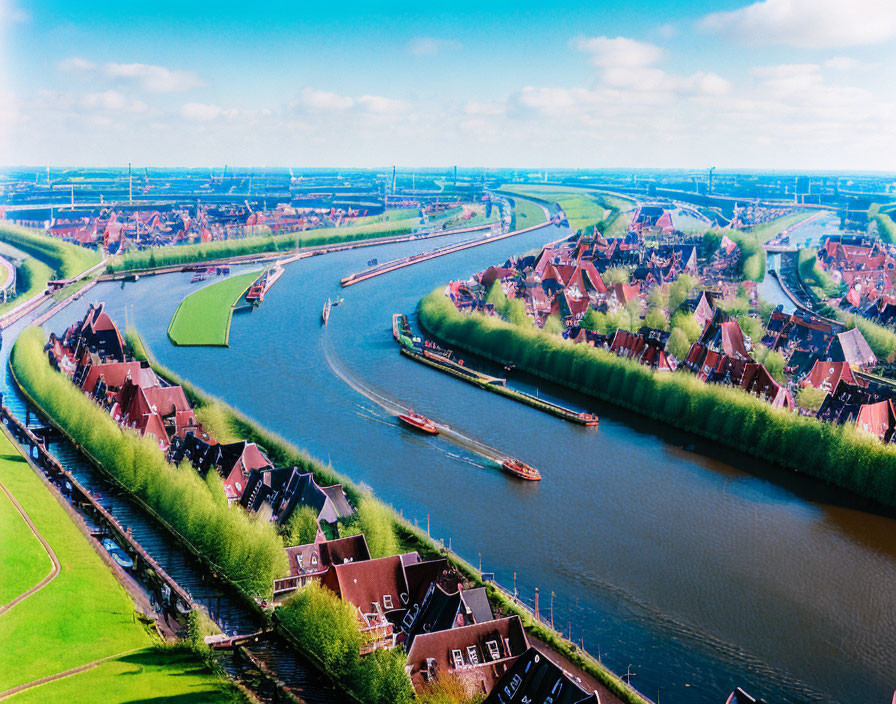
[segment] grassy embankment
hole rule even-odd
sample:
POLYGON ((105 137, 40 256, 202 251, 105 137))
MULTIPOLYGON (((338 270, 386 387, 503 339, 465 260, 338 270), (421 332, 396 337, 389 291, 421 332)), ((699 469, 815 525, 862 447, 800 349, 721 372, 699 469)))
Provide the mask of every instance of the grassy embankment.
MULTIPOLYGON (((604 684, 627 704, 646 704, 645 700, 602 664, 581 652, 576 646, 542 624, 491 583, 484 582, 478 570, 399 515, 394 509, 375 498, 369 491, 315 459, 281 437, 261 427, 238 411, 191 384, 157 362, 134 331, 129 331, 126 337, 139 358, 148 359, 157 373, 172 382, 183 386, 201 421, 216 438, 243 439, 258 443, 276 466, 297 466, 304 472, 311 472, 320 486, 341 483, 349 500, 356 509, 358 515, 340 530, 341 536, 363 531, 374 558, 416 550, 426 559, 444 556, 468 580, 477 586, 486 586, 497 615, 519 615, 527 630, 604 684)), ((411 700, 404 680, 398 672, 398 664, 390 660, 369 662, 361 667, 355 633, 339 615, 341 607, 331 599, 312 593, 302 597, 301 593, 277 611, 277 619, 291 641, 308 654, 326 671, 333 675, 344 673, 341 684, 347 684, 361 701, 377 704, 400 704, 411 700)))
POLYGON ((500 191, 512 195, 519 195, 548 203, 558 203, 566 212, 572 232, 595 226, 607 237, 618 237, 624 234, 629 223, 626 213, 630 210, 634 202, 594 190, 575 187, 551 186, 536 184, 508 184, 501 187, 500 191))
MULTIPOLYGON (((0 616, 0 641, 8 645, 0 650, 0 692, 106 658, 98 667, 23 691, 9 698, 9 702, 129 702, 161 696, 183 702, 230 702, 238 699, 230 683, 209 671, 200 656, 183 649, 161 648, 159 639, 137 618, 130 598, 46 486, 4 435, 0 435, 0 481, 20 504, 60 561, 61 570, 56 578, 0 616)), ((6 495, 0 490, 0 525, 4 526, 0 546, 0 604, 6 604, 50 573, 50 558, 6 495), (15 569, 21 572, 9 579, 15 569)))
MULTIPOLYGON (((0 221, 0 242, 5 242, 28 256, 17 271, 16 299, 0 305, 0 313, 46 290, 48 281, 55 278, 73 278, 100 261, 100 252, 73 245, 31 229, 0 221)), ((68 288, 73 290, 77 283, 68 288)))
POLYGON ((461 349, 467 350, 502 364, 512 363, 524 371, 747 453, 789 470, 796 470, 884 505, 896 506, 896 448, 884 444, 849 425, 839 426, 777 409, 739 389, 702 382, 690 374, 660 374, 635 362, 587 345, 576 345, 528 326, 517 326, 489 316, 461 314, 439 289, 422 299, 418 307, 419 322, 432 334, 461 349))
POLYGON ((249 273, 236 275, 214 283, 186 296, 177 306, 168 328, 168 336, 174 344, 182 346, 228 346, 233 308, 242 296, 260 275, 259 270, 249 273))
POLYGON ((514 199, 513 210, 511 220, 511 230, 515 230, 527 228, 546 221, 544 212, 540 206, 533 202, 520 197, 514 199))
POLYGON ((896 243, 896 224, 891 216, 892 211, 888 212, 878 212, 873 217, 877 224, 877 230, 879 235, 883 241, 891 244, 896 243))
POLYGON ((218 473, 211 472, 206 482, 187 464, 177 467, 170 465, 151 437, 139 437, 132 431, 120 427, 109 414, 91 401, 67 377, 51 368, 43 351, 45 336, 42 330, 34 327, 25 330, 16 340, 10 362, 17 381, 31 400, 116 482, 142 502, 145 509, 179 536, 183 543, 215 572, 225 577, 248 598, 270 596, 273 580, 288 571, 281 541, 270 524, 254 521, 241 508, 228 506, 218 473))

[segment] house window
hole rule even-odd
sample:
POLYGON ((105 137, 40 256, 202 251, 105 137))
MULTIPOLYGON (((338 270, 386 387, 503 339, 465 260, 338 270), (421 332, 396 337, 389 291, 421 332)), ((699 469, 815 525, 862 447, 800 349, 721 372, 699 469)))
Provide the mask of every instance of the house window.
POLYGON ((463 654, 461 650, 457 649, 453 649, 451 652, 452 654, 452 658, 455 669, 459 669, 463 667, 464 663, 463 654))
POLYGON ((387 609, 393 609, 393 603, 392 596, 388 594, 383 594, 383 606, 387 609))
POLYGON ((475 645, 471 645, 467 647, 467 651, 468 659, 471 665, 475 665, 479 664, 479 660, 477 651, 475 645))
POLYGON ((500 653, 497 640, 490 640, 486 642, 486 646, 490 657, 492 660, 496 660, 500 659, 500 653))

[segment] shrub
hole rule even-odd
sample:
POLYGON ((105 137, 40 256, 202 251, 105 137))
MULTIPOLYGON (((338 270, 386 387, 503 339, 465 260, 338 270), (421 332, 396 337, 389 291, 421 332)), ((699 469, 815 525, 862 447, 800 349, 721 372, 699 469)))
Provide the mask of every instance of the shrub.
POLYGON ((797 393, 795 401, 799 407, 807 409, 813 412, 817 412, 827 395, 825 391, 812 386, 806 386, 797 393))
POLYGON ((605 270, 601 277, 607 286, 618 284, 616 283, 628 284, 630 280, 630 271, 624 267, 612 267, 605 270))
POLYGON ((672 316, 671 325, 673 332, 678 329, 684 334, 689 346, 699 339, 702 333, 702 328, 690 312, 679 311, 672 316))
POLYGON ((313 507, 301 505, 295 508, 283 527, 283 541, 286 546, 306 545, 312 543, 316 538, 318 529, 317 512, 313 507))
POLYGON ((399 554, 401 549, 395 533, 394 512, 371 495, 367 494, 361 497, 357 507, 356 514, 343 528, 340 532, 342 537, 364 533, 372 557, 376 558, 399 554))
POLYGON ((692 344, 688 339, 686 333, 680 328, 677 327, 672 329, 669 339, 666 346, 666 350, 675 357, 680 360, 684 360, 687 356, 692 344))

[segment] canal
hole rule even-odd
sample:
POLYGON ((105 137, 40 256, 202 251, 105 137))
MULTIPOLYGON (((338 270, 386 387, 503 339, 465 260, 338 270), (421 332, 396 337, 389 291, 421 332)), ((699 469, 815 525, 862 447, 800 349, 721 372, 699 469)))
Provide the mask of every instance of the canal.
MULTIPOLYGON (((338 279, 363 268, 369 258, 390 259, 434 247, 420 242, 366 248, 306 259, 290 265, 258 311, 234 316, 229 348, 175 348, 167 341, 166 328, 177 302, 192 289, 188 273, 146 278, 134 283, 104 283, 84 298, 105 301, 115 320, 134 322, 161 362, 336 468, 425 526, 462 556, 530 599, 538 586, 544 618, 553 600, 553 623, 618 672, 633 671, 632 683, 652 699, 671 704, 719 704, 738 685, 777 704, 890 702, 896 676, 896 521, 817 483, 740 456, 642 418, 526 378, 513 378, 514 385, 601 415, 600 429, 578 427, 456 380, 400 357, 389 332, 392 312, 412 313, 417 300, 434 288, 564 235, 566 230, 550 228, 442 257, 340 291, 338 279), (441 438, 424 438, 399 427, 377 398, 408 405, 468 436, 540 468, 544 480, 535 486, 511 480, 464 446, 441 438), (319 314, 327 296, 345 299, 322 329, 319 314)), ((46 328, 58 331, 83 315, 88 301, 82 299, 51 321, 46 328)))

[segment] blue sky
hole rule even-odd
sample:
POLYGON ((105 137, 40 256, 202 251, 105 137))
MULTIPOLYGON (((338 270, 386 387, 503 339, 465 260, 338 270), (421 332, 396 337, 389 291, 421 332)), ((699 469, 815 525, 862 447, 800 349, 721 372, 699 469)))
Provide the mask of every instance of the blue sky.
POLYGON ((896 4, 885 0, 778 0, 676 3, 672 2, 447 3, 149 2, 39 2, 0 0, 0 164, 170 165, 405 166, 618 167, 822 168, 896 170, 896 109, 889 85, 896 65, 896 4))

